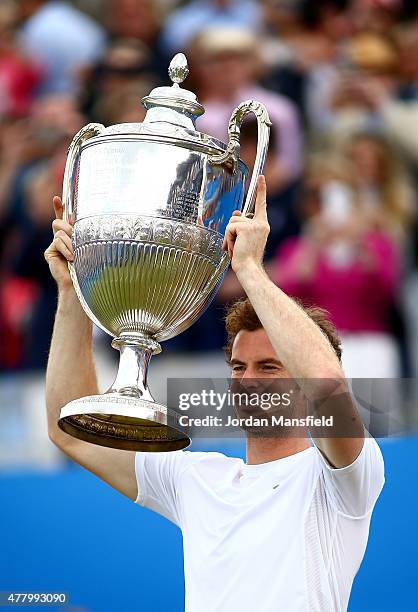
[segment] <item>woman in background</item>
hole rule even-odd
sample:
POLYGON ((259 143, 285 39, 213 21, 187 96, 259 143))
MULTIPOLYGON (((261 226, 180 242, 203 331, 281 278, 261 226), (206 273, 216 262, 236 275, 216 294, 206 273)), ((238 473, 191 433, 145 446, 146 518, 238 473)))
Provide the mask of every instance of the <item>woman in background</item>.
POLYGON ((366 132, 359 132, 351 137, 344 149, 345 156, 353 168, 353 176, 357 189, 362 210, 367 215, 370 226, 387 232, 401 244, 408 248, 412 233, 415 214, 414 192, 405 170, 395 155, 392 148, 383 136, 376 133, 366 132))

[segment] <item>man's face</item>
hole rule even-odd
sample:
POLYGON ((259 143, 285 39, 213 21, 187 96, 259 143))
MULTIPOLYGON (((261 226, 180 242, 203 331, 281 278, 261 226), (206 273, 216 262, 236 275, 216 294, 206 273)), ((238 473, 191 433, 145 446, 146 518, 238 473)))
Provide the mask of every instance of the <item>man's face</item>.
POLYGON ((290 430, 279 428, 274 424, 273 417, 282 417, 302 416, 306 408, 306 402, 298 386, 280 361, 264 329, 261 328, 255 331, 240 330, 233 343, 230 363, 231 371, 231 390, 234 394, 234 409, 236 417, 245 419, 249 417, 268 420, 268 425, 258 426, 247 425, 243 426, 247 433, 255 436, 272 437, 294 435, 290 430))

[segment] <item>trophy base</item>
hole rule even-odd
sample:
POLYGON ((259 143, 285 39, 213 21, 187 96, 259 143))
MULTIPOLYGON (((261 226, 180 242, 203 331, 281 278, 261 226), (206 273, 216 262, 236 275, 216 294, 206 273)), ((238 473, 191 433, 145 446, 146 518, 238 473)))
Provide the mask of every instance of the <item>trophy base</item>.
POLYGON ((180 450, 189 446, 191 441, 186 432, 186 427, 180 425, 177 413, 160 404, 137 398, 128 397, 118 393, 89 396, 72 401, 62 408, 58 425, 65 432, 79 439, 98 445, 125 450, 156 452, 160 452, 180 450))

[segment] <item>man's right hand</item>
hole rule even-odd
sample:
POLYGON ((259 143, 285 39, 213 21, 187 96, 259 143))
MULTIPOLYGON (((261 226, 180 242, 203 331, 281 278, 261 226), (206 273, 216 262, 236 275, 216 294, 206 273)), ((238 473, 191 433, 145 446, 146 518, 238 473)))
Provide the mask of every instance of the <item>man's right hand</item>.
POLYGON ((63 205, 60 197, 56 195, 53 199, 53 203, 56 219, 53 221, 52 226, 54 237, 52 242, 45 252, 44 256, 49 266, 50 271, 58 286, 58 291, 72 288, 72 283, 68 268, 67 262, 74 260, 71 238, 73 229, 72 225, 73 221, 67 223, 63 219, 63 205))

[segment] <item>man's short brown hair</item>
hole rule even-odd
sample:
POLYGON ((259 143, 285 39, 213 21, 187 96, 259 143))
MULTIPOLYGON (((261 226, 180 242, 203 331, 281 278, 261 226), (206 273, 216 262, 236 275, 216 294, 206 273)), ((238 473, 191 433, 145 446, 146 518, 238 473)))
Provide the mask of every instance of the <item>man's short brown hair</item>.
MULTIPOLYGON (((251 331, 255 331, 263 327, 249 299, 247 298, 238 300, 227 308, 225 320, 227 335, 227 343, 224 350, 227 361, 230 361, 232 353, 232 347, 236 336, 242 330, 251 331)), ((328 312, 320 307, 304 305, 302 301, 296 298, 292 298, 295 302, 318 326, 329 341, 340 363, 342 354, 340 338, 334 324, 330 321, 328 312)))

